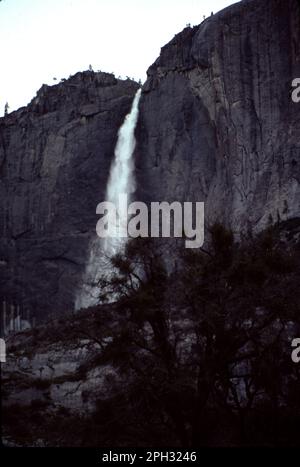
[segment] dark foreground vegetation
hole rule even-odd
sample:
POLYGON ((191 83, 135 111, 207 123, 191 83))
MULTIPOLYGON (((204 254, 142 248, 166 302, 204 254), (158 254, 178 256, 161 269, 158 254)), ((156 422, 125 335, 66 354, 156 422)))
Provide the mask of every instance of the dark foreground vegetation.
MULTIPOLYGON (((97 401, 92 415, 76 417, 65 408, 47 415, 47 409, 35 403, 25 410, 17 406, 5 411, 4 425, 7 432, 21 443, 25 433, 39 433, 48 445, 89 446, 173 446, 183 447, 260 445, 275 446, 300 446, 300 364, 292 362, 292 340, 300 335, 300 247, 296 237, 287 238, 279 228, 271 228, 255 237, 250 235, 236 243, 231 232, 219 225, 211 227, 208 250, 175 249, 148 239, 139 239, 129 242, 124 253, 111 258, 115 273, 111 276, 102 278, 99 284, 101 302, 118 297, 113 309, 116 319, 99 325, 95 337, 101 346, 96 364, 109 363, 119 370, 120 378, 112 379, 108 396, 97 401)), ((99 316, 104 305, 98 305, 99 316)))

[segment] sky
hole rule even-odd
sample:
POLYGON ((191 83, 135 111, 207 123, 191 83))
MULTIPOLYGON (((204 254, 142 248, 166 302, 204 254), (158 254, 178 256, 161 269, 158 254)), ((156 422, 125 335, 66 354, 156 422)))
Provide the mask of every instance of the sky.
POLYGON ((159 57, 160 48, 168 42, 189 23, 193 26, 199 24, 203 19, 203 15, 208 16, 236 2, 235 0, 53 0, 0 0, 0 116, 3 116, 5 103, 9 103, 9 112, 28 104, 43 84, 53 85, 79 71, 87 70, 91 64, 95 71, 114 72, 116 76, 145 80, 147 68, 159 57))

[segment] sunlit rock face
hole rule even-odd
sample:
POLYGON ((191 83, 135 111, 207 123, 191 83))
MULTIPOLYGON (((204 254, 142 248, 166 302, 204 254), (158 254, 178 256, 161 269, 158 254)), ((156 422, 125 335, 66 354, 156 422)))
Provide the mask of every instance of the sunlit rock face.
POLYGON ((197 27, 185 29, 163 48, 160 57, 149 69, 140 104, 140 117, 138 125, 136 157, 139 197, 149 200, 179 200, 206 201, 206 222, 210 223, 216 220, 230 224, 237 233, 243 230, 264 228, 268 223, 291 218, 298 216, 300 211, 300 105, 292 102, 291 95, 293 78, 300 77, 300 3, 296 0, 271 0, 267 2, 254 0, 240 2, 207 19, 197 27))
POLYGON ((96 235, 96 205, 104 199, 108 176, 119 128, 130 109, 138 86, 136 82, 118 80, 112 75, 104 73, 84 72, 76 75, 64 82, 52 87, 43 86, 29 105, 0 119, 0 196, 1 202, 0 225, 0 309, 6 301, 6 319, 10 319, 11 312, 30 318, 35 316, 39 319, 74 307, 75 291, 79 285, 89 253, 90 240, 96 235))

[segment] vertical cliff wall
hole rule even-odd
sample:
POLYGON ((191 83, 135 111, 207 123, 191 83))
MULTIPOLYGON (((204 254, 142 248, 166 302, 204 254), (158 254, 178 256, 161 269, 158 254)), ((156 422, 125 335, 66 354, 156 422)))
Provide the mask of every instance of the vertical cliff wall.
POLYGON ((237 232, 250 227, 261 229, 271 221, 284 220, 300 215, 300 105, 293 103, 291 98, 292 80, 300 75, 300 3, 296 0, 251 0, 238 3, 207 19, 197 27, 185 29, 161 50, 161 55, 148 71, 148 79, 144 87, 140 105, 140 118, 138 126, 136 160, 139 182, 139 197, 149 201, 160 200, 186 200, 206 202, 206 219, 208 223, 217 220, 231 224, 237 232))
MULTIPOLYGON (((137 182, 136 199, 150 201, 205 201, 205 217, 208 224, 216 220, 230 224, 238 232, 249 228, 263 229, 268 223, 300 217, 300 105, 291 101, 292 80, 300 76, 300 7, 298 0, 247 0, 238 3, 207 19, 197 27, 185 29, 162 48, 160 56, 148 71, 148 79, 143 87, 136 135, 137 143, 135 154, 137 182)), ((119 128, 132 103, 138 85, 130 80, 120 81, 105 73, 84 72, 76 75, 65 82, 53 87, 43 86, 29 106, 0 119, 0 308, 5 309, 7 317, 24 310, 41 317, 73 307, 75 296, 82 285, 82 279, 89 253, 90 240, 95 236, 96 206, 104 197, 108 174, 119 128)))
POLYGON ((36 315, 38 319, 73 307, 76 288, 80 287, 82 275, 89 252, 89 242, 96 234, 96 206, 104 197, 109 170, 119 127, 130 108, 138 85, 131 80, 121 81, 108 74, 102 73, 85 72, 79 73, 63 83, 50 87, 44 85, 30 105, 0 119, 0 196, 1 202, 0 225, 0 307, 6 310, 6 317, 20 313, 24 317, 36 315))

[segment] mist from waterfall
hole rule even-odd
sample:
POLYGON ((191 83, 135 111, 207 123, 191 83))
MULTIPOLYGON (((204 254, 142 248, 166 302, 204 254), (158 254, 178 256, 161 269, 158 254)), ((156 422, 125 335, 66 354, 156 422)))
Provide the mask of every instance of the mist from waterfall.
MULTIPOLYGON (((138 109, 141 92, 139 88, 134 98, 130 112, 126 116, 123 123, 118 132, 118 137, 114 153, 114 158, 111 167, 106 190, 105 200, 113 203, 118 207, 119 195, 126 195, 129 203, 135 188, 134 166, 133 155, 136 143, 135 137, 134 133, 138 118, 138 109)), ((90 248, 90 253, 84 276, 82 289, 76 299, 75 305, 75 309, 86 308, 97 304, 99 291, 96 283, 101 275, 108 272, 109 264, 107 258, 121 250, 126 245, 127 219, 122 219, 122 212, 118 213, 117 224, 116 228, 118 235, 102 239, 98 237, 92 240, 90 248)))

